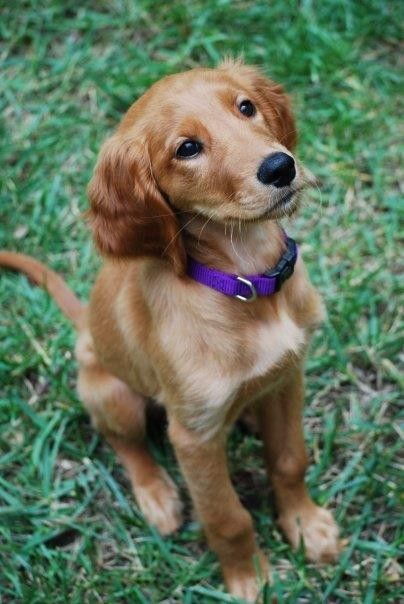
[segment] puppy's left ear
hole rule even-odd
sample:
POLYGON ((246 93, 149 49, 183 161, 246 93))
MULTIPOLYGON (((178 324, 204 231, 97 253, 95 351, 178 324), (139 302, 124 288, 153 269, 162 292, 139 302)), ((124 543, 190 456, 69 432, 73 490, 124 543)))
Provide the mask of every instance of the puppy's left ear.
POLYGON ((296 145, 297 139, 297 133, 293 114, 289 97, 285 92, 282 86, 274 82, 262 74, 260 70, 253 66, 244 65, 240 60, 232 61, 227 59, 219 68, 229 73, 234 77, 245 82, 247 85, 251 86, 259 103, 260 109, 265 120, 274 133, 277 140, 289 150, 293 150, 296 145))
POLYGON ((88 187, 88 195, 90 202, 90 209, 87 216, 91 225, 95 242, 100 252, 111 258, 155 257, 168 260, 176 272, 181 275, 185 273, 186 257, 180 233, 180 227, 172 209, 158 188, 153 177, 149 158, 146 152, 146 145, 118 132, 104 143, 92 178, 88 187))

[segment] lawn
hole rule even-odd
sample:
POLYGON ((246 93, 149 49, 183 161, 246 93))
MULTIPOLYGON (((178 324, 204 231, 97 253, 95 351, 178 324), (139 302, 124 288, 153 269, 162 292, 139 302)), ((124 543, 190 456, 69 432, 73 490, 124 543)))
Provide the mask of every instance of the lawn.
MULTIPOLYGON (((280 602, 321 602, 378 603, 403 601, 399 560, 403 532, 400 493, 400 354, 403 342, 400 318, 399 259, 400 216, 399 97, 400 3, 372 0, 275 1, 221 0, 189 3, 118 0, 23 0, 1 3, 0 152, 1 169, 0 246, 32 254, 63 273, 73 289, 85 300, 99 263, 81 214, 87 207, 85 191, 100 145, 132 101, 160 76, 200 65, 214 65, 226 54, 241 54, 284 84, 293 97, 300 133, 299 156, 321 180, 321 187, 309 193, 301 213, 286 226, 298 238, 312 278, 325 299, 329 318, 314 338, 307 364, 306 436, 313 458, 307 480, 314 498, 334 510, 348 544, 337 566, 317 567, 304 561, 303 552, 293 553, 276 528, 257 438, 236 429, 229 444, 232 471, 239 494, 253 514, 259 538, 274 567, 274 584, 265 596, 268 604, 276 593, 280 602)), ((95 434, 75 392, 74 332, 45 292, 33 287, 23 276, 1 270, 0 285, 0 602, 47 603, 206 603, 235 601, 225 594, 216 558, 207 550, 200 527, 190 514, 181 532, 164 540, 142 520, 135 506, 125 476, 107 445, 95 434)), ((155 435, 152 445, 156 455, 187 494, 167 439, 155 435)))

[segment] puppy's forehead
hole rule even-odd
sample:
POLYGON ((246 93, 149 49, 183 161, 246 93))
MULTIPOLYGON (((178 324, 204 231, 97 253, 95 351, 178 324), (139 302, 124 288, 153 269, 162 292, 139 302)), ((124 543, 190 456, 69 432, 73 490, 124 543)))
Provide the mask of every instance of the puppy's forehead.
MULTIPOLYGON (((168 77, 160 83, 155 89, 162 107, 170 108, 173 113, 181 113, 189 111, 196 111, 203 112, 206 110, 212 110, 220 105, 225 105, 234 98, 242 87, 239 85, 230 77, 222 71, 218 70, 193 70, 186 73, 168 77)), ((153 94, 153 88, 150 92, 153 94)))
POLYGON ((219 69, 195 69, 184 73, 167 76, 153 85, 146 93, 135 102, 124 117, 121 123, 122 130, 138 125, 142 127, 160 128, 165 120, 172 120, 176 121, 186 113, 203 115, 208 110, 214 115, 214 110, 232 102, 237 94, 247 88, 224 71, 219 69))

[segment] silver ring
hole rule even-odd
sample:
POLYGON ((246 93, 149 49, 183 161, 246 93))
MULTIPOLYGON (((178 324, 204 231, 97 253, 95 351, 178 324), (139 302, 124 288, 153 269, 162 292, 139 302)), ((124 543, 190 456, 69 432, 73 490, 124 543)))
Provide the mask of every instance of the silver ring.
POLYGON ((251 281, 243 277, 237 275, 237 279, 249 287, 251 291, 251 296, 247 298, 241 295, 235 295, 234 297, 244 302, 250 302, 254 301, 257 297, 257 292, 254 286, 251 281))

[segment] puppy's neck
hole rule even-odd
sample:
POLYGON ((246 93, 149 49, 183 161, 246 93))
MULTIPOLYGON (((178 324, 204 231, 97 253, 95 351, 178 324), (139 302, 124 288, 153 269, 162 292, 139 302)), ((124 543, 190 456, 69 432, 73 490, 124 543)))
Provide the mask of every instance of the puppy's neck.
POLYGON ((183 236, 187 253, 198 261, 223 271, 241 274, 252 274, 261 273, 267 268, 276 264, 285 248, 284 235, 280 226, 276 221, 254 222, 247 222, 224 224, 212 221, 197 215, 191 217, 188 213, 187 216, 180 217, 183 236))

